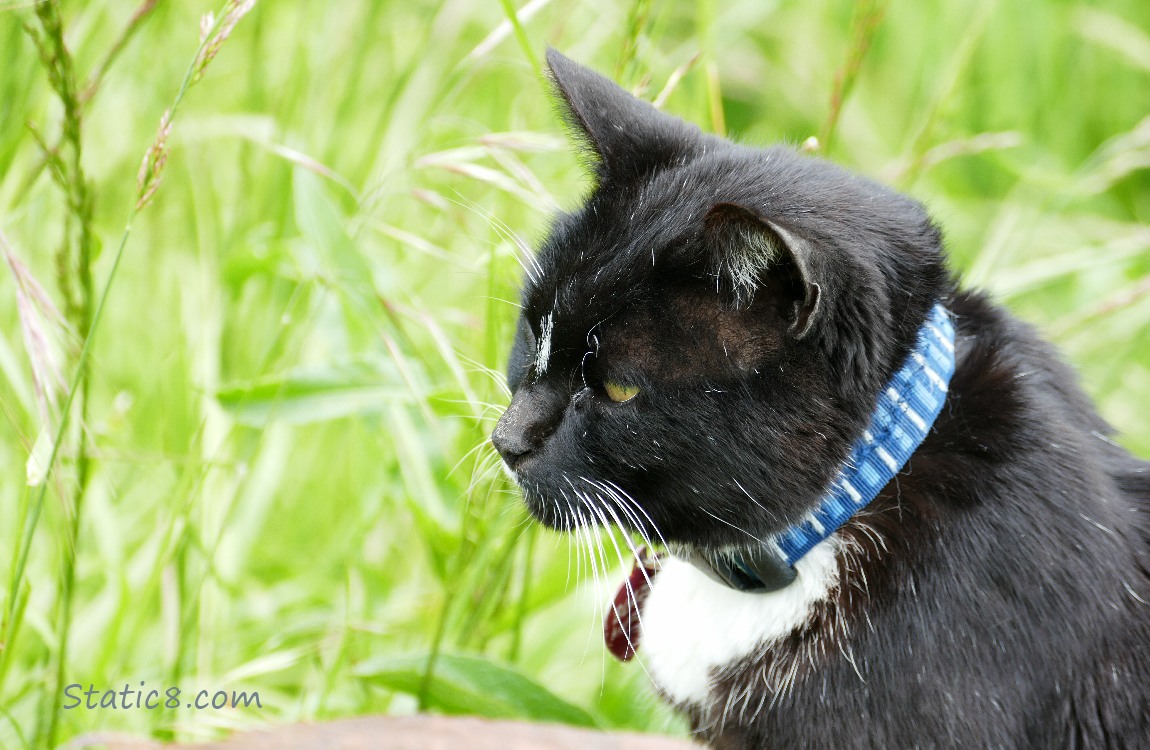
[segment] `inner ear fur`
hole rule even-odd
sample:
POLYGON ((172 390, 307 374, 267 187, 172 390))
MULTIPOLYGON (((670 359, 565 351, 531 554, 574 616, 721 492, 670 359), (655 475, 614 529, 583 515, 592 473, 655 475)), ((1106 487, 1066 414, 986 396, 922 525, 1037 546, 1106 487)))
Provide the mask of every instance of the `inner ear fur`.
POLYGON ((796 339, 801 339, 808 335, 818 321, 821 308, 822 287, 815 277, 810 245, 806 240, 747 208, 734 203, 719 203, 708 211, 704 220, 705 241, 711 252, 711 271, 737 307, 748 305, 768 274, 791 283, 795 298, 792 305, 788 333, 796 339))

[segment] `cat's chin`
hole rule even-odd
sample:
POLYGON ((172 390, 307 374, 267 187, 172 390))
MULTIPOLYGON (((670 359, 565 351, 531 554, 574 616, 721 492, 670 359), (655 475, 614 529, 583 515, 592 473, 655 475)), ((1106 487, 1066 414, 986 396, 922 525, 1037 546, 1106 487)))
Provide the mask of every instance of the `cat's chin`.
POLYGON ((580 500, 553 494, 542 491, 520 477, 515 478, 523 493, 524 504, 533 518, 545 526, 555 531, 566 533, 573 532, 581 528, 618 526, 626 532, 634 529, 620 526, 620 521, 625 521, 617 511, 593 509, 580 500))
POLYGON ((504 472, 513 483, 521 489, 524 503, 532 517, 550 529, 564 532, 574 530, 570 514, 563 514, 559 505, 537 489, 533 485, 524 475, 509 467, 506 462, 500 462, 504 472))
POLYGON ((563 532, 569 532, 574 530, 578 524, 575 520, 575 514, 573 509, 564 508, 558 501, 519 481, 523 494, 524 503, 533 518, 545 526, 553 530, 563 532))
POLYGON ((547 499, 532 493, 524 492, 524 500, 530 514, 536 521, 553 530, 563 532, 570 532, 575 528, 569 515, 564 515, 547 499))

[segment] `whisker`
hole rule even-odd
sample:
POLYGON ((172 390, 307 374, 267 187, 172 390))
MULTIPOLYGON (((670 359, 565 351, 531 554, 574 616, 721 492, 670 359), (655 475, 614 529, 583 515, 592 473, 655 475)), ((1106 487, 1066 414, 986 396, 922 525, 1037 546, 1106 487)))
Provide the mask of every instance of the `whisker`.
POLYGON ((751 502, 764 512, 772 521, 776 521, 777 517, 775 513, 769 510, 757 501, 741 484, 737 479, 733 479, 735 484, 751 502))
POLYGON ((766 545, 766 542, 756 536, 748 531, 710 512, 704 507, 700 505, 695 506, 700 510, 716 520, 748 536, 758 542, 759 544, 766 545))
MULTIPOLYGON (((597 493, 602 493, 605 495, 604 502, 608 499, 626 516, 635 528, 636 533, 640 534, 646 544, 650 545, 650 541, 647 535, 643 524, 639 521, 638 517, 623 504, 617 494, 603 483, 581 476, 580 479, 595 489, 597 493)), ((624 528, 620 522, 620 528, 624 528)))
MULTIPOLYGON (((596 506, 591 496, 584 496, 589 509, 597 515, 605 527, 607 523, 606 518, 601 509, 596 506)), ((614 538, 614 534, 607 534, 619 560, 620 566, 626 567, 622 552, 614 538)), ((635 603, 634 610, 638 613, 638 602, 628 576, 625 583, 629 598, 635 603)), ((616 606, 614 596, 609 604, 612 612, 620 624, 623 625, 623 617, 616 606)), ((624 628, 624 635, 632 651, 638 650, 631 641, 629 632, 624 628)), ((600 545, 605 557, 605 550, 602 546, 602 540, 600 535, 600 545)), ((607 563, 604 558, 604 566, 607 563)))
POLYGON ((576 581, 577 585, 583 578, 582 563, 582 553, 581 538, 578 532, 579 528, 579 523, 574 509, 565 491, 560 492, 567 506, 571 523, 570 531, 576 544, 576 581))
MULTIPOLYGON (((506 397, 510 398, 512 394, 503 372, 487 366, 480 362, 466 355, 460 353, 456 355, 463 364, 470 366, 470 372, 477 372, 486 376, 495 384, 506 397)), ((515 304, 517 308, 521 306, 515 304)))
MULTIPOLYGON (((581 523, 580 528, 586 542, 588 550, 588 561, 593 577, 592 601, 596 601, 596 593, 600 590, 598 561, 595 556, 595 546, 591 536, 590 524, 583 515, 582 510, 577 510, 581 523)), ((597 623, 594 613, 592 616, 591 627, 585 649, 584 656, 593 641, 597 623)), ((597 612, 599 605, 597 601, 591 612, 597 612)))
POLYGON ((475 215, 484 219, 490 227, 505 240, 509 240, 512 245, 512 256, 522 268, 529 279, 533 282, 538 282, 537 274, 542 277, 542 269, 530 250, 529 245, 507 225, 492 213, 487 211, 455 190, 457 198, 444 197, 448 200, 470 211, 475 215))
MULTIPOLYGON (((628 506, 626 501, 628 498, 621 497, 619 493, 603 484, 592 482, 592 485, 597 487, 603 490, 613 502, 614 505, 630 519, 652 556, 657 560, 658 556, 654 549, 655 546, 652 541, 646 530, 646 526, 628 506)), ((632 499, 631 504, 635 504, 632 499)))
POLYGON ((604 482, 608 487, 619 493, 619 497, 626 500, 630 505, 647 519, 656 535, 659 539, 663 547, 669 547, 658 526, 644 509, 627 493, 615 483, 608 480, 604 482))
MULTIPOLYGON (((603 509, 610 513, 614 520, 616 525, 623 533, 623 537, 626 544, 630 550, 635 561, 635 565, 639 567, 648 586, 650 586, 651 582, 640 554, 634 545, 634 543, 626 533, 618 516, 605 499, 600 496, 596 495, 603 509)), ((591 481, 584 478, 584 481, 595 486, 591 481)), ((636 610, 638 610, 638 603, 636 599, 636 610)), ((621 557, 620 562, 625 565, 621 557)), ((630 587, 628 577, 628 586, 630 587)), ((606 524, 605 518, 603 523, 606 524)))

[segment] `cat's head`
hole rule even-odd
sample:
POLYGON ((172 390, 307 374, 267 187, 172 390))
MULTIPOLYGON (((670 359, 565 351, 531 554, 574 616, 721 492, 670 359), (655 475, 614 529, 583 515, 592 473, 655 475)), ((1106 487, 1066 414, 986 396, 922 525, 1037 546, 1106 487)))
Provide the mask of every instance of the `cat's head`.
POLYGON ((717 138, 655 109, 593 72, 550 50, 547 61, 566 117, 593 163, 594 189, 580 208, 559 216, 527 272, 507 377, 514 396, 492 439, 522 488, 530 511, 545 524, 566 529, 581 523, 613 523, 675 542, 710 548, 739 546, 782 529, 811 509, 865 426, 881 386, 904 358, 933 301, 947 288, 937 233, 920 204, 824 161, 786 148, 752 149, 717 138))

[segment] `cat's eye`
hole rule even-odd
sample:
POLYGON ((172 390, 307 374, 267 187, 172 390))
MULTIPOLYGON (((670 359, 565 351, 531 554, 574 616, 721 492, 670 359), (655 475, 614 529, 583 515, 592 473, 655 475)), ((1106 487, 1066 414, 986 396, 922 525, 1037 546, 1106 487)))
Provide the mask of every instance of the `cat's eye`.
POLYGON ((603 383, 604 390, 611 401, 618 403, 629 401, 639 393, 639 387, 634 385, 625 385, 609 381, 603 383))

